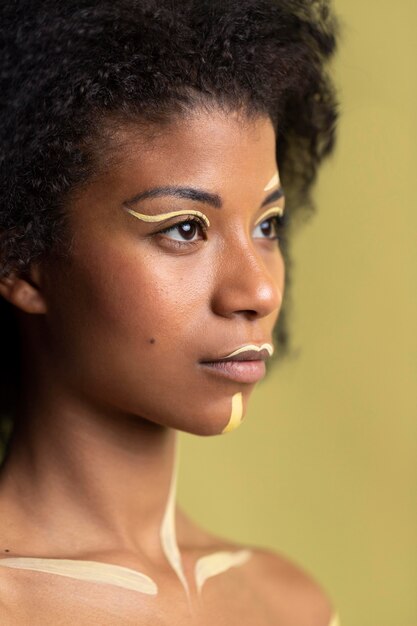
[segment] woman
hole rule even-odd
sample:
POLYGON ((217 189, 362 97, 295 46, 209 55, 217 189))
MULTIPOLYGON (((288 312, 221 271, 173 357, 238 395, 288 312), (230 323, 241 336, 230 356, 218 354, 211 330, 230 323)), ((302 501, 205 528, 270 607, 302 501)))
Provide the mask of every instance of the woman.
POLYGON ((275 350, 282 355, 287 341, 282 306, 288 260, 285 226, 288 214, 307 204, 318 165, 334 144, 335 98, 323 66, 335 48, 334 21, 325 3, 279 0, 194 1, 78 0, 74 2, 10 0, 2 4, 1 245, 0 287, 3 320, 2 413, 13 417, 13 428, 0 476, 1 537, 0 596, 3 624, 245 624, 326 626, 337 621, 331 601, 312 577, 280 554, 223 540, 198 527, 175 505, 177 430, 206 436, 229 432, 241 424, 253 386, 265 373, 265 364, 275 350))

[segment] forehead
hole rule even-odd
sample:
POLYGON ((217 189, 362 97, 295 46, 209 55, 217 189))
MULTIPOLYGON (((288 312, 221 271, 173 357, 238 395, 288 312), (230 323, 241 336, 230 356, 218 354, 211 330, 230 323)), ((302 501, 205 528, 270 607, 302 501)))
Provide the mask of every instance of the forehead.
POLYGON ((143 124, 136 126, 132 123, 121 125, 113 132, 105 150, 111 157, 109 170, 122 179, 134 178, 138 182, 145 184, 173 184, 199 181, 207 186, 214 185, 224 185, 237 178, 242 186, 258 180, 265 187, 276 169, 276 138, 273 126, 269 118, 265 116, 248 119, 244 114, 215 111, 196 111, 168 124, 152 126, 144 129, 143 124))

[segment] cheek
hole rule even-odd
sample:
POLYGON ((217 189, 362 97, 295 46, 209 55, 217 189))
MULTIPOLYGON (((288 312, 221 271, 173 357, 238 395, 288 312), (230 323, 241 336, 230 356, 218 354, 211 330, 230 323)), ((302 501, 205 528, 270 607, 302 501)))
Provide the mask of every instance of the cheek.
POLYGON ((184 258, 179 261, 168 256, 149 254, 134 258, 114 257, 112 272, 102 274, 99 282, 95 276, 95 284, 90 291, 93 301, 89 303, 92 309, 97 310, 104 323, 117 334, 125 334, 127 341, 135 343, 135 337, 141 341, 153 338, 166 341, 172 341, 190 331, 199 317, 203 316, 209 300, 207 285, 201 279, 201 272, 184 258))
POLYGON ((57 332, 63 332, 67 346, 75 362, 83 359, 85 364, 96 368, 105 363, 117 376, 116 368, 121 367, 125 371, 130 367, 141 369, 143 377, 156 368, 168 368, 173 361, 172 354, 185 354, 194 348, 194 342, 200 340, 201 327, 207 317, 209 298, 208 280, 202 280, 201 276, 207 275, 205 270, 190 261, 190 256, 176 257, 153 251, 140 250, 118 246, 110 246, 105 250, 89 250, 88 256, 83 257, 83 263, 75 263, 67 284, 66 293, 60 300, 60 316, 57 332))

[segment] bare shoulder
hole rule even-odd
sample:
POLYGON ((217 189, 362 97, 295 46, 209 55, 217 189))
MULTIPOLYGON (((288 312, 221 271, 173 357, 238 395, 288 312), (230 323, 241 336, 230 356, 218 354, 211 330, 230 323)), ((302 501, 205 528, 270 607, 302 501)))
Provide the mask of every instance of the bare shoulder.
POLYGON ((197 552, 199 556, 218 551, 236 552, 241 551, 249 552, 251 558, 243 560, 243 565, 234 570, 234 575, 239 577, 239 588, 246 591, 265 611, 268 615, 272 616, 271 623, 284 624, 290 626, 333 626, 332 622, 335 612, 332 602, 324 588, 315 580, 313 576, 299 565, 284 555, 275 551, 254 546, 237 543, 223 537, 215 536, 200 528, 194 528, 193 538, 198 548, 197 552))
POLYGON ((317 582, 311 574, 283 555, 274 551, 255 547, 251 548, 252 554, 251 564, 248 573, 253 584, 262 591, 266 602, 271 605, 273 609, 284 623, 293 624, 299 626, 329 626, 335 611, 331 600, 324 588, 317 582))
POLYGON ((327 593, 309 572, 305 571, 302 567, 282 554, 275 551, 254 546, 243 545, 212 534, 193 523, 189 518, 181 517, 181 522, 188 539, 188 550, 192 544, 196 549, 191 552, 200 556, 218 551, 224 551, 233 552, 245 550, 250 552, 250 558, 244 561, 243 565, 234 570, 235 576, 240 576, 239 587, 246 590, 263 605, 268 613, 273 615, 273 623, 300 626, 332 626, 331 621, 335 613, 332 602, 327 593))

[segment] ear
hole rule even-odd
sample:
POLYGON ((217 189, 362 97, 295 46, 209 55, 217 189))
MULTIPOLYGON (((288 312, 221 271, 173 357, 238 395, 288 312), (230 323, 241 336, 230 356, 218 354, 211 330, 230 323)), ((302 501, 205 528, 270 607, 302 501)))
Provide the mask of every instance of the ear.
POLYGON ((35 314, 45 313, 47 309, 41 285, 41 272, 39 264, 34 264, 28 271, 19 273, 13 272, 7 276, 0 279, 0 295, 12 304, 26 313, 35 314))

